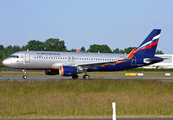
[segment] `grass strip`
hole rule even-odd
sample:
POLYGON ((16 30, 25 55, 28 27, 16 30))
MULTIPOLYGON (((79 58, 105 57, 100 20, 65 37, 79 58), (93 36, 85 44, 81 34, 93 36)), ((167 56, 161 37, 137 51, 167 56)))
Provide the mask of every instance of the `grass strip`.
POLYGON ((47 118, 52 116, 67 117, 79 116, 80 118, 86 116, 112 117, 112 102, 116 102, 117 106, 117 117, 124 116, 173 116, 173 82, 150 81, 146 80, 121 80, 123 79, 116 80, 112 80, 97 79, 93 80, 66 80, 58 81, 54 80, 42 81, 0 81, 0 118, 20 118, 19 116, 27 117, 28 116, 34 116, 34 118, 39 118, 39 116, 47 116, 47 118))

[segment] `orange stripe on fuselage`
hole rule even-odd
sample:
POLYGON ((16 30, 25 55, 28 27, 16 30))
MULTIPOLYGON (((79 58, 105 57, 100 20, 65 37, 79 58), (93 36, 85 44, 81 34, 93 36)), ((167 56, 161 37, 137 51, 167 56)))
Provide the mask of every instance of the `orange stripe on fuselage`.
MULTIPOLYGON (((136 48, 134 48, 131 52, 127 58, 131 59, 132 58, 133 58, 136 48)), ((116 62, 113 64, 117 64, 125 62, 126 60, 122 61, 116 62)), ((108 66, 110 64, 102 64, 102 66, 108 66)))
MULTIPOLYGON (((117 64, 125 62, 126 60, 118 62, 116 62, 112 64, 117 64)), ((102 64, 102 66, 108 66, 110 64, 102 64)))

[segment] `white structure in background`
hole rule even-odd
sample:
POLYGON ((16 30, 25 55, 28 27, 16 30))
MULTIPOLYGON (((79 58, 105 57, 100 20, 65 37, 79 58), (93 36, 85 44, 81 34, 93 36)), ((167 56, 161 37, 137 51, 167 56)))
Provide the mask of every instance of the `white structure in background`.
POLYGON ((161 69, 159 68, 168 69, 173 69, 173 54, 156 54, 155 56, 161 57, 164 58, 168 58, 163 61, 158 63, 143 67, 144 68, 148 68, 157 69, 155 68, 161 69))

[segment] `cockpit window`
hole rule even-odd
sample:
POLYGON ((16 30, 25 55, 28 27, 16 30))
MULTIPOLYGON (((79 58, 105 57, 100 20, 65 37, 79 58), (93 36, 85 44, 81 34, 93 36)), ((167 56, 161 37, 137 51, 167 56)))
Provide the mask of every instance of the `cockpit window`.
POLYGON ((10 58, 19 58, 19 56, 17 55, 11 55, 10 58))

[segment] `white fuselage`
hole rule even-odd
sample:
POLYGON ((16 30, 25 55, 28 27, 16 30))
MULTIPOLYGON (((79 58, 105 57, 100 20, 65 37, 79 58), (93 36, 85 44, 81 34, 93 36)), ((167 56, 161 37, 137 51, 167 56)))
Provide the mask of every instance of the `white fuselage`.
POLYGON ((3 63, 5 65, 9 67, 21 69, 57 69, 62 66, 77 66, 80 64, 94 64, 99 63, 116 62, 124 59, 128 56, 125 54, 121 54, 103 53, 83 53, 67 52, 63 52, 45 51, 20 51, 22 52, 17 52, 11 55, 13 56, 4 60, 3 63), (19 57, 16 57, 17 56, 19 57))

